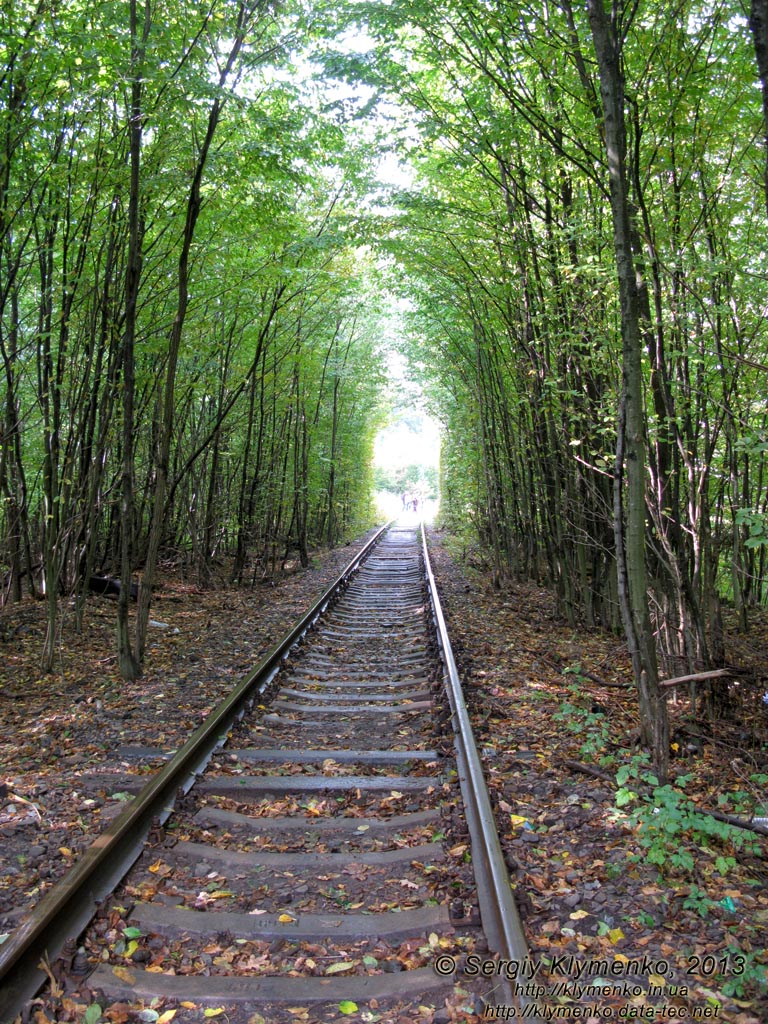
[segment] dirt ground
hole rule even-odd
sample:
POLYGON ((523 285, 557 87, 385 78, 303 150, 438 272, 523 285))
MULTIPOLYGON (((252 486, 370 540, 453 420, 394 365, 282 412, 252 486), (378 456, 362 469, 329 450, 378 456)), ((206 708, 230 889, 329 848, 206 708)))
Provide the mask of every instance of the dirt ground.
MULTIPOLYGON (((761 698, 768 687, 768 623, 759 618, 750 634, 728 633, 728 661, 751 671, 732 687, 733 718, 717 721, 692 710, 687 690, 669 702, 673 725, 673 776, 684 782, 657 792, 635 744, 638 730, 627 655, 620 638, 596 631, 576 630, 556 620, 549 592, 524 582, 494 590, 477 554, 465 562, 448 537, 432 532, 431 545, 438 583, 494 801, 499 832, 530 945, 529 961, 505 969, 561 1019, 604 1020, 716 1019, 734 1024, 759 1024, 768 1019, 766 835, 730 827, 707 812, 748 819, 768 806, 768 707, 761 698)), ((125 778, 147 770, 131 751, 136 746, 173 750, 349 561, 355 546, 316 553, 311 567, 244 589, 222 586, 204 591, 171 571, 155 595, 145 676, 132 685, 120 680, 114 655, 115 604, 109 597, 89 597, 84 631, 75 634, 73 610, 64 603, 56 672, 41 676, 38 666, 44 633, 44 607, 30 601, 4 608, 0 621, 0 941, 63 873, 127 798, 125 778)), ((426 1009, 423 1016, 403 1018, 401 1024, 430 1024, 426 1009)))

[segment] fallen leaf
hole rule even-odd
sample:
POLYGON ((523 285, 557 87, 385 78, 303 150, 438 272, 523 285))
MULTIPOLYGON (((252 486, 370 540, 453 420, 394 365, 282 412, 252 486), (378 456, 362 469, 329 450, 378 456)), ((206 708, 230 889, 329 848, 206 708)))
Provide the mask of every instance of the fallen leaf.
POLYGON ((325 974, 328 975, 339 973, 352 969, 355 965, 355 961, 345 961, 332 964, 325 970, 325 974))
POLYGON ((126 967, 118 966, 114 966, 112 969, 115 976, 128 984, 134 985, 136 978, 134 973, 126 967))

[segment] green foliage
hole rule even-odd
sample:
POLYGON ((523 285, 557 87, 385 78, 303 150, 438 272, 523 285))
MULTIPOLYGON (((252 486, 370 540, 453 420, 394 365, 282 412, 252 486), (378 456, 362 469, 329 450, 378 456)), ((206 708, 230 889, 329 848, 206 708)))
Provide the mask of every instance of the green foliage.
POLYGON ((698 810, 693 802, 682 791, 691 776, 680 776, 673 784, 659 785, 656 777, 647 770, 645 757, 636 756, 616 772, 616 780, 619 787, 616 797, 617 806, 623 808, 640 844, 645 850, 644 857, 647 863, 657 866, 665 877, 692 874, 696 867, 696 849, 701 848, 712 855, 714 871, 724 876, 736 867, 735 851, 752 849, 755 845, 748 833, 698 810))
POLYGON ((436 467, 411 464, 406 466, 394 468, 377 466, 375 470, 374 481, 377 489, 385 490, 398 495, 406 492, 417 491, 425 498, 435 500, 438 495, 438 472, 436 467))
MULTIPOLYGON (((615 755, 609 751, 610 737, 610 724, 604 714, 596 713, 589 709, 570 702, 563 702, 560 706, 560 710, 553 714, 553 719, 562 723, 566 730, 582 738, 580 753, 584 760, 607 768, 615 762, 615 755)), ((578 683, 569 687, 575 698, 582 696, 582 690, 578 683)))
POLYGON ((748 998, 756 991, 764 994, 768 986, 768 971, 762 957, 758 958, 758 954, 730 945, 726 947, 724 955, 728 957, 730 969, 721 979, 720 989, 726 997, 739 999, 748 998))
POLYGON ((24 2, 2 17, 8 103, 0 111, 3 181, 0 193, 0 353, 6 368, 2 401, 14 426, 3 448, 0 538, 3 559, 19 574, 23 557, 42 565, 48 592, 73 589, 90 563, 116 564, 121 443, 121 386, 130 170, 127 149, 132 59, 141 62, 142 145, 139 180, 141 270, 135 340, 136 405, 134 447, 135 563, 144 556, 156 471, 158 420, 179 290, 180 250, 195 171, 213 103, 221 105, 218 129, 200 183, 201 205, 190 260, 184 330, 175 367, 165 542, 204 575, 211 559, 224 552, 260 568, 271 572, 289 549, 336 542, 372 522, 372 445, 381 419, 382 361, 378 343, 384 307, 361 216, 361 196, 370 188, 372 153, 324 101, 325 89, 307 74, 293 34, 302 20, 308 46, 315 31, 300 4, 249 6, 253 16, 236 65, 224 87, 211 75, 232 43, 239 4, 211 7, 165 0, 151 8, 143 52, 132 57, 128 6, 74 2, 50 19, 24 2))
POLYGON ((749 548, 755 548, 768 545, 768 514, 762 511, 754 509, 742 508, 737 511, 735 519, 736 525, 745 529, 749 535, 744 539, 744 547, 749 548))
POLYGON ((768 775, 762 772, 750 774, 747 780, 750 788, 733 792, 718 794, 718 806, 727 813, 751 817, 755 815, 760 816, 765 814, 768 803, 765 795, 768 784, 768 775))
MULTIPOLYGON (((489 5, 477 0, 259 5, 230 83, 221 88, 212 74, 233 36, 238 4, 153 4, 141 66, 141 275, 137 316, 134 462, 136 563, 145 551, 156 457, 158 410, 178 289, 179 246, 199 149, 212 103, 224 104, 203 179, 175 392, 165 542, 201 572, 221 552, 235 556, 237 579, 278 567, 286 549, 336 541, 371 521, 373 438, 383 419, 383 339, 391 303, 404 323, 397 343, 445 435, 440 469, 441 519, 490 565, 497 584, 510 574, 552 582, 559 612, 572 623, 619 629, 613 520, 621 351, 600 101, 589 22, 582 6, 489 5), (378 171, 398 162, 408 173, 387 185, 378 171)), ((718 598, 728 596, 741 612, 768 599, 764 377, 768 336, 763 310, 766 221, 759 190, 761 122, 747 22, 741 12, 687 2, 627 10, 621 58, 626 84, 633 246, 643 308, 648 560, 661 668, 702 661, 718 635, 718 598)), ((120 473, 122 354, 128 226, 131 45, 127 5, 71 2, 50 18, 22 0, 1 16, 5 103, 0 108, 0 340, 5 433, 0 478, 0 560, 17 575, 42 561, 50 593, 74 588, 84 562, 114 562, 120 473)), ((605 723, 581 720, 586 756, 606 765, 605 723)), ((377 484, 400 490, 401 480, 379 472, 377 484)))
POLYGON ((684 909, 693 911, 703 918, 707 917, 711 908, 714 904, 705 891, 700 889, 695 885, 691 885, 689 891, 682 904, 684 909))

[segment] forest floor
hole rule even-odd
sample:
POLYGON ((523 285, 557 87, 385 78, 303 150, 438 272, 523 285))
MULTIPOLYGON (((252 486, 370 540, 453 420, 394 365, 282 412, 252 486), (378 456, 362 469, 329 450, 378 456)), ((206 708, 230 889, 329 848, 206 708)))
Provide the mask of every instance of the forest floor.
MULTIPOLYGON (((760 1024, 768 1019, 768 896, 765 836, 729 828, 704 812, 711 809, 747 818, 768 803, 768 710, 761 697, 768 687, 768 623, 759 619, 750 634, 728 633, 728 662, 752 669, 752 675, 733 688, 735 713, 729 722, 692 714, 686 692, 669 704, 676 735, 673 777, 684 781, 655 795, 635 745, 638 728, 626 649, 616 636, 567 626, 556 619, 550 593, 521 582, 494 590, 477 554, 465 559, 449 537, 431 533, 435 570, 478 741, 491 783, 499 831, 529 940, 530 955, 516 980, 563 1018, 589 1021, 709 1019, 734 1024, 760 1024)), ((110 598, 89 597, 84 631, 75 634, 72 609, 65 606, 56 672, 43 677, 38 668, 44 632, 44 607, 31 601, 3 609, 0 626, 0 940, 75 861, 79 852, 123 806, 125 777, 145 770, 132 747, 174 749, 348 562, 353 546, 315 554, 311 568, 248 588, 199 589, 170 571, 154 598, 146 674, 133 685, 120 680, 113 653, 115 608, 110 598)), ((481 1019, 456 1009, 448 1015, 422 1008, 417 1016, 392 1011, 377 1016, 383 1024, 424 1024, 481 1019)), ((40 1008, 39 1022, 81 1020, 85 1006, 64 998, 53 1017, 40 1008)), ((106 1007, 103 1019, 122 1024, 134 1018, 123 1009, 106 1007)))

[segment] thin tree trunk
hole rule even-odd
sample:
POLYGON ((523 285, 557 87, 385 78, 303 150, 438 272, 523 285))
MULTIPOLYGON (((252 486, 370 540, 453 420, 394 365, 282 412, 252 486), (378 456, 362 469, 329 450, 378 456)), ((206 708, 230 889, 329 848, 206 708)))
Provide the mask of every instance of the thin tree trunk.
POLYGON ((626 136, 623 77, 621 67, 621 39, 616 7, 610 21, 602 0, 588 0, 587 7, 597 61, 603 110, 604 141, 607 159, 615 252, 619 285, 622 344, 622 378, 614 484, 614 524, 621 610, 638 692, 643 740, 650 746, 657 774, 662 782, 667 779, 669 753, 669 730, 666 703, 659 689, 654 637, 651 628, 648 604, 645 558, 645 436, 639 300, 632 250, 626 163, 626 136))
POLYGON ((133 527, 135 514, 133 481, 134 471, 134 418, 135 384, 134 353, 138 296, 142 269, 140 203, 140 181, 142 138, 142 66, 151 23, 151 10, 149 0, 145 0, 143 27, 139 37, 137 0, 130 0, 131 61, 132 69, 130 125, 130 187, 128 217, 129 238, 125 288, 125 320, 122 351, 123 418, 122 427, 120 556, 121 583, 117 613, 117 640, 119 668, 123 679, 134 680, 141 674, 141 661, 134 656, 131 646, 128 616, 133 554, 133 527))

